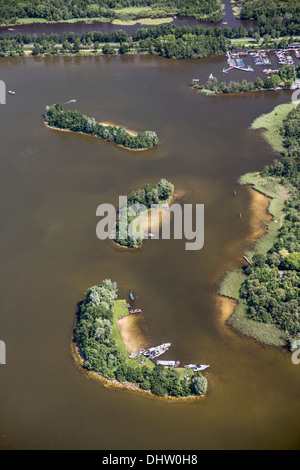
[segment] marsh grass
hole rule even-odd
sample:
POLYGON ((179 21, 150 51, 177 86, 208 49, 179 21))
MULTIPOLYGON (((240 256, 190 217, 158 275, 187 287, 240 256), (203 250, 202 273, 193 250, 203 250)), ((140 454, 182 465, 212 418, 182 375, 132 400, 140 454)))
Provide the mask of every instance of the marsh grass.
POLYGON ((218 293, 223 296, 232 298, 236 300, 239 300, 240 296, 239 295, 239 290, 242 283, 246 278, 246 276, 243 272, 242 269, 237 270, 231 271, 226 274, 219 287, 219 289, 218 293))
POLYGON ((271 346, 284 346, 286 343, 286 336, 283 331, 276 327, 275 325, 267 324, 255 321, 249 318, 247 314, 247 306, 244 302, 240 301, 234 312, 227 321, 227 324, 243 335, 253 338, 263 344, 271 346))
POLYGON ((283 122, 287 117, 288 113, 292 110, 295 105, 293 102, 286 104, 282 104, 275 107, 270 113, 261 115, 251 124, 250 129, 255 130, 259 129, 263 130, 262 134, 264 138, 274 151, 284 153, 286 149, 284 148, 282 136, 279 131, 281 127, 283 122))

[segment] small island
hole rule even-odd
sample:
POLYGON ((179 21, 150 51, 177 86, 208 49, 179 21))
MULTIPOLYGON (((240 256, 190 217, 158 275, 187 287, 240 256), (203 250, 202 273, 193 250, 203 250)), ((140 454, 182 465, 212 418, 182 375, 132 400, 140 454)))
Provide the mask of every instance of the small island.
MULTIPOLYGON (((162 397, 185 398, 197 397, 205 395, 207 391, 207 380, 201 373, 195 365, 190 365, 186 368, 180 368, 166 367, 161 364, 154 364, 144 348, 137 354, 131 354, 126 349, 118 325, 120 318, 130 314, 126 300, 117 300, 117 284, 106 278, 101 284, 89 288, 86 293, 85 298, 79 306, 78 319, 74 340, 80 361, 84 368, 96 377, 118 387, 125 387, 131 390, 143 391, 150 394, 162 397)), ((205 368, 209 366, 201 366, 205 368)))
POLYGON ((102 138, 110 142, 114 142, 118 145, 131 150, 146 150, 151 148, 158 144, 158 138, 155 132, 151 131, 142 131, 137 133, 133 133, 127 130, 123 127, 96 122, 95 118, 88 117, 75 110, 70 110, 64 111, 62 104, 54 104, 46 107, 45 122, 47 126, 54 129, 82 133, 102 138))
MULTIPOLYGON (((158 183, 152 186, 146 184, 143 189, 139 189, 131 193, 127 200, 127 204, 120 208, 117 220, 115 234, 113 241, 120 246, 130 248, 137 248, 141 246, 146 235, 144 229, 148 229, 148 215, 151 215, 151 223, 157 214, 158 218, 156 225, 159 225, 159 216, 163 208, 168 209, 168 205, 172 198, 174 193, 174 185, 165 179, 161 179, 158 183)), ((153 235, 148 233, 149 236, 153 235)))

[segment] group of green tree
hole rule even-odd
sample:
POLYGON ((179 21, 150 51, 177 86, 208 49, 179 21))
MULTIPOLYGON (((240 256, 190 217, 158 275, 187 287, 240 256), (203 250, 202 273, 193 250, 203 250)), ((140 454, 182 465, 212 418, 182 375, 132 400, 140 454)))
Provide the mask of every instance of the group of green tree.
POLYGON ((252 264, 248 266, 246 270, 247 278, 243 283, 240 290, 240 294, 247 302, 249 316, 256 321, 274 324, 287 333, 291 340, 300 333, 300 246, 300 108, 298 104, 288 115, 282 126, 281 131, 286 152, 284 157, 265 167, 261 173, 262 177, 274 177, 288 189, 289 195, 285 202, 283 223, 277 234, 273 247, 265 255, 257 254, 253 256, 252 264))
POLYGON ((189 383, 175 370, 156 365, 152 368, 144 364, 140 364, 136 361, 129 361, 124 352, 113 338, 113 312, 114 302, 117 297, 117 284, 107 279, 100 284, 89 288, 86 293, 85 298, 80 304, 75 337, 80 354, 83 359, 85 368, 98 373, 105 378, 121 382, 128 382, 136 384, 140 389, 149 390, 155 395, 162 396, 184 397, 191 395, 202 395, 206 393, 207 381, 198 371, 189 383))
POLYGON ((274 37, 294 35, 300 35, 300 5, 299 1, 291 0, 241 0, 242 8, 240 15, 240 19, 252 19, 257 21, 257 27, 258 31, 261 36, 268 34, 274 37))
POLYGON ((259 91, 265 89, 276 89, 280 84, 283 89, 289 89, 297 76, 300 76, 300 69, 298 65, 297 69, 294 65, 283 65, 278 72, 270 75, 263 80, 258 76, 255 81, 251 81, 243 80, 240 82, 232 80, 228 82, 219 82, 215 76, 212 80, 208 80, 206 84, 202 85, 196 82, 192 84, 194 88, 203 92, 208 92, 212 94, 225 93, 240 93, 254 91, 259 91))
POLYGON ((60 129, 64 129, 76 132, 80 132, 100 137, 109 141, 130 149, 148 149, 158 144, 158 138, 155 132, 151 131, 141 131, 135 136, 127 132, 123 127, 109 126, 100 124, 93 118, 88 117, 75 110, 64 111, 64 110, 61 104, 55 104, 46 108, 45 120, 49 126, 55 127, 60 129))
POLYGON ((65 0, 63 3, 58 0, 9 0, 0 0, 0 18, 1 24, 5 23, 9 24, 14 23, 20 19, 44 19, 50 22, 65 21, 74 19, 95 18, 99 18, 111 20, 118 18, 123 20, 133 18, 138 15, 147 16, 163 17, 167 15, 193 16, 200 20, 211 21, 218 21, 222 19, 222 8, 220 0, 178 0, 175 2, 172 0, 65 0), (128 7, 145 7, 145 12, 141 8, 138 12, 121 10, 128 7))
MULTIPOLYGON (((223 53, 232 48, 231 39, 248 37, 259 39, 260 37, 256 29, 251 29, 247 32, 243 26, 236 28, 204 28, 200 26, 186 26, 180 27, 173 24, 154 26, 147 28, 140 28, 129 37, 125 31, 117 30, 107 33, 96 31, 87 32, 80 34, 72 32, 60 34, 54 33, 48 35, 44 34, 40 35, 35 34, 31 35, 21 33, 0 35, 0 56, 13 55, 25 55, 25 49, 30 50, 33 55, 41 55, 77 54, 82 50, 87 49, 96 52, 100 50, 105 54, 112 54, 117 53, 124 54, 138 51, 153 54, 158 54, 168 58, 200 58, 218 53, 223 53)), ((275 42, 271 40, 271 36, 266 34, 264 38, 266 47, 285 48, 288 42, 293 42, 292 38, 279 39, 275 42)))
POLYGON ((174 192, 174 185, 163 178, 159 182, 151 187, 148 183, 143 188, 131 193, 127 199, 127 204, 120 208, 117 220, 114 241, 118 244, 130 248, 137 248, 141 246, 144 238, 144 234, 142 231, 138 232, 138 228, 131 224, 143 211, 148 210, 154 207, 158 207, 163 201, 167 201, 174 192), (131 234, 131 226, 133 231, 131 234))
POLYGON ((135 39, 135 43, 124 31, 118 30, 111 33, 91 32, 81 34, 75 33, 52 34, 47 36, 43 33, 41 36, 20 34, 13 35, 9 34, 0 36, 0 56, 15 55, 24 55, 26 49, 31 50, 32 55, 41 55, 78 54, 81 50, 88 49, 92 50, 96 52, 100 49, 100 43, 105 45, 101 47, 103 54, 112 54, 116 53, 125 54, 132 50, 158 54, 170 58, 199 58, 218 53, 223 53, 227 51, 231 43, 225 35, 209 34, 205 34, 205 29, 201 30, 202 34, 187 33, 178 35, 179 27, 176 34, 169 33, 158 36, 152 35, 135 39), (116 47, 110 43, 121 45, 116 47))

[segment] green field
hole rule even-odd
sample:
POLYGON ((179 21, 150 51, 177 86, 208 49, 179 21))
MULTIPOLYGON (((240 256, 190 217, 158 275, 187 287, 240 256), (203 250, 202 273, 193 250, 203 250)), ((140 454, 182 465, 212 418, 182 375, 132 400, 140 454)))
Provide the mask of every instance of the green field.
POLYGON ((137 24, 146 25, 158 25, 166 23, 170 23, 174 20, 173 19, 172 17, 168 17, 164 18, 146 18, 135 20, 124 20, 116 19, 112 21, 112 24, 119 25, 133 25, 137 24))

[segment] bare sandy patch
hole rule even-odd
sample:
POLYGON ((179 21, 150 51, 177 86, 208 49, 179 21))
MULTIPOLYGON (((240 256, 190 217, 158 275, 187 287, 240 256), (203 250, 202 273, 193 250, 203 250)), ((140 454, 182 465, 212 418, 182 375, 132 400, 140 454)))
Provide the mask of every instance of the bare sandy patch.
POLYGON ((250 186, 247 187, 250 192, 251 200, 249 208, 250 218, 249 216, 250 226, 250 239, 255 241, 265 235, 267 230, 267 226, 272 220, 272 215, 268 213, 268 209, 271 199, 259 192, 255 190, 250 186))
POLYGON ((138 134, 138 132, 130 129, 124 126, 117 125, 111 122, 100 122, 99 124, 103 125, 104 126, 109 126, 118 128, 122 127, 121 128, 125 129, 127 133, 131 135, 136 137, 138 134))
POLYGON ((220 322, 225 323, 228 319, 234 312, 235 309, 238 304, 239 303, 235 300, 231 298, 218 295, 217 298, 217 308, 220 313, 220 322))
POLYGON ((128 353, 135 352, 133 353, 138 353, 142 348, 146 348, 148 342, 145 338, 138 324, 138 318, 135 314, 131 314, 117 321, 117 324, 119 329, 125 346, 128 353))

